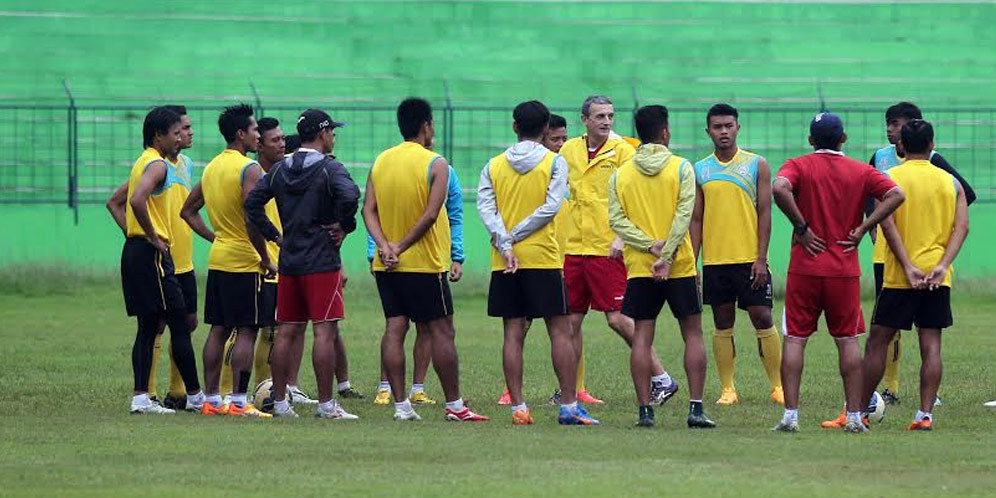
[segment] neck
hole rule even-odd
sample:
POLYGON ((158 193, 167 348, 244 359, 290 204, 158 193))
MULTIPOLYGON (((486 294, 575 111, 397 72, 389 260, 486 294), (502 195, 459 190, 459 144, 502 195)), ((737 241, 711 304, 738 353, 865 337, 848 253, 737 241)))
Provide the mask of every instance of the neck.
POLYGON ((244 155, 248 152, 246 148, 242 143, 234 142, 227 144, 226 148, 237 151, 244 155))
POLYGON ((257 161, 260 165, 264 172, 269 172, 272 167, 275 163, 264 156, 260 155, 257 157, 257 161))
POLYGON ((929 152, 925 153, 916 154, 912 153, 908 153, 904 156, 907 161, 914 160, 929 160, 930 156, 929 152))
POLYGON ((586 137, 587 146, 591 149, 598 148, 605 144, 608 138, 607 136, 601 137, 593 135, 589 131, 589 133, 586 137))
POLYGON ((313 141, 311 142, 306 142, 301 144, 301 148, 306 148, 315 150, 321 152, 323 151, 322 145, 324 145, 317 141, 313 141))
POLYGON ((715 147, 714 154, 719 161, 724 162, 728 162, 735 156, 738 149, 738 147, 735 143, 728 147, 715 147))
POLYGON ((542 137, 533 137, 517 136, 518 142, 524 142, 529 141, 533 142, 542 143, 542 137))

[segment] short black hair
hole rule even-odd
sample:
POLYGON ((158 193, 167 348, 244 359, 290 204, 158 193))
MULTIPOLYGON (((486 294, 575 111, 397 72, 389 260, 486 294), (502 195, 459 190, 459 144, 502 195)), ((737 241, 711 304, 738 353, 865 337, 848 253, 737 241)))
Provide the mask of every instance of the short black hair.
POLYGON ((407 140, 416 137, 424 124, 433 121, 431 106, 428 101, 422 98, 410 97, 403 100, 399 105, 397 109, 397 116, 398 126, 403 138, 407 140))
POLYGON ((295 134, 285 136, 285 154, 290 154, 295 152, 301 145, 302 141, 299 135, 295 134))
POLYGON ((707 113, 707 126, 709 126, 711 117, 716 116, 732 116, 736 119, 739 119, 739 114, 736 108, 726 103, 720 103, 712 106, 707 113))
POLYGON ((519 103, 513 110, 513 119, 518 129, 518 133, 523 137, 539 137, 548 125, 550 120, 550 113, 547 107, 542 103, 535 100, 519 103))
POLYGON ((650 105, 639 108, 634 114, 634 122, 638 137, 642 143, 655 143, 660 137, 662 131, 668 127, 668 111, 666 107, 661 105, 650 105))
POLYGON ((932 125, 927 121, 920 119, 913 119, 904 124, 901 130, 901 141, 904 151, 908 154, 923 154, 930 152, 930 146, 934 138, 934 131, 932 125))
POLYGON ((188 114, 185 105, 166 105, 162 107, 164 107, 172 111, 178 115, 183 116, 188 114))
POLYGON ((566 128, 567 124, 566 120, 563 116, 556 114, 550 114, 549 127, 551 129, 566 128))
POLYGON ((276 118, 270 117, 263 117, 258 120, 257 124, 260 135, 262 138, 262 134, 266 132, 274 129, 279 126, 279 122, 276 118))
POLYGON ((908 120, 919 119, 923 119, 920 109, 913 103, 904 101, 891 106, 885 111, 885 119, 888 121, 893 119, 904 118, 908 120))
POLYGON ((232 106, 226 107, 220 115, 218 121, 219 130, 228 144, 236 140, 237 132, 240 130, 247 131, 251 123, 250 119, 253 115, 253 109, 251 105, 242 103, 232 106))
POLYGON ((164 106, 158 106, 149 111, 144 120, 143 127, 143 143, 144 147, 153 147, 155 135, 166 135, 173 125, 180 122, 180 115, 164 106))

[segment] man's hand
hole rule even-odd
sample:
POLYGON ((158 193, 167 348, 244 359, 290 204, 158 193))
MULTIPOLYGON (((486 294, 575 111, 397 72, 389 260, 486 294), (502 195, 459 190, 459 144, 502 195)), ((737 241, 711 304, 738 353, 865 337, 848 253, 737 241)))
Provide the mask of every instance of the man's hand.
POLYGON ((838 244, 846 248, 842 251, 845 253, 851 252, 857 249, 858 245, 865 234, 866 228, 859 226, 850 232, 845 240, 837 241, 838 244))
POLYGON ((758 259, 752 264, 751 271, 751 288, 755 290, 760 289, 766 285, 768 280, 768 264, 766 259, 758 259))
POLYGON ((506 268, 503 273, 510 274, 514 274, 518 269, 519 262, 513 250, 507 250, 502 253, 505 263, 506 268))
POLYGON ((340 268, 341 284, 344 290, 348 282, 348 276, 345 271, 344 268, 340 268))
POLYGON ((665 240, 656 240, 649 249, 650 253, 659 258, 661 256, 663 248, 666 242, 665 240))
POLYGON ((673 263, 664 261, 665 260, 658 259, 651 267, 652 274, 654 279, 659 281, 668 280, 672 264, 673 263))
POLYGON ((394 249, 397 246, 389 242, 384 245, 378 247, 378 254, 387 271, 393 271, 398 265, 398 256, 394 249))
POLYGON ((811 229, 809 229, 802 235, 793 235, 793 244, 797 244, 802 245, 807 252, 812 256, 816 256, 820 253, 826 251, 826 242, 815 234, 811 229))
POLYGON ((910 286, 915 289, 920 289, 924 287, 926 278, 922 271, 918 268, 912 265, 908 265, 904 270, 907 280, 910 286))
POLYGON ((614 259, 623 259, 623 251, 624 245, 621 239, 617 237, 613 241, 610 246, 608 257, 614 259))
POLYGON ((335 222, 329 225, 322 225, 322 228, 327 230, 330 236, 332 237, 337 248, 340 247, 346 235, 339 222, 335 222))
POLYGON ((271 260, 266 262, 261 262, 260 265, 263 271, 263 275, 265 279, 273 279, 277 274, 277 267, 271 260))
POLYGON ((146 239, 152 244, 161 254, 166 255, 169 250, 168 244, 162 239, 156 235, 151 236, 146 239))
POLYGON ((463 274, 463 270, 462 263, 458 262, 452 262, 449 278, 450 282, 457 282, 461 279, 463 274))
POLYGON ((933 268, 929 274, 928 273, 924 279, 924 284, 922 288, 924 287, 930 290, 935 290, 941 286, 946 276, 948 268, 946 265, 940 264, 933 268))

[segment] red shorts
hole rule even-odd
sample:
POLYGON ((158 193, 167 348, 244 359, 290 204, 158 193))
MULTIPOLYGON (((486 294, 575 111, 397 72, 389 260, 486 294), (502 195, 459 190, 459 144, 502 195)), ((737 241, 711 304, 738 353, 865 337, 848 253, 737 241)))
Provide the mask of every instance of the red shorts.
POLYGON ((278 322, 298 323, 336 321, 344 318, 344 307, 341 271, 333 271, 303 275, 280 275, 277 290, 277 304, 276 317, 278 322))
POLYGON ((860 277, 827 277, 803 275, 789 273, 786 281, 785 314, 784 323, 786 335, 795 337, 806 338, 816 331, 820 315, 825 313, 825 318, 830 335, 834 337, 852 337, 865 333, 865 327, 860 298, 860 277))
POLYGON ((586 313, 590 308, 597 311, 608 312, 621 310, 627 283, 627 274, 624 262, 620 259, 613 259, 602 256, 589 256, 567 255, 565 259, 564 276, 568 297, 568 308, 571 313, 586 313))

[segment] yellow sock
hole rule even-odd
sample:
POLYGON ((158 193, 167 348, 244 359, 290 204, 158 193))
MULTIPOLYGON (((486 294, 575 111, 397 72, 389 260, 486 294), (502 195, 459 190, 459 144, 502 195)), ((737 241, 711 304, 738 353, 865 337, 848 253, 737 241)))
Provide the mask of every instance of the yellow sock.
POLYGON ((181 397, 186 395, 185 385, 173 358, 171 340, 168 344, 168 353, 170 360, 170 364, 169 387, 168 394, 174 397, 181 397))
POLYGON ((756 331, 760 356, 773 390, 782 387, 780 372, 782 353, 780 335, 773 325, 767 329, 760 329, 756 331))
POLYGON ((274 327, 264 327, 260 329, 255 346, 254 356, 253 377, 253 383, 250 389, 257 385, 264 380, 271 377, 270 360, 270 356, 276 331, 274 327))
POLYGON ((899 390, 899 368, 902 355, 902 349, 900 339, 901 335, 898 331, 889 345, 887 354, 886 365, 883 380, 884 388, 889 390, 892 394, 897 394, 899 390))
POLYGON ((151 397, 157 396, 156 386, 158 379, 157 373, 160 353, 161 353, 161 348, 162 334, 160 334, 155 337, 153 353, 149 376, 148 387, 148 395, 151 397))
POLYGON ((586 391, 586 388, 584 380, 585 378, 585 361, 584 350, 582 349, 577 368, 576 383, 576 391, 579 392, 586 391))
POLYGON ((233 374, 231 361, 232 359, 232 350, 235 344, 237 334, 233 331, 228 340, 226 341, 223 354, 223 363, 221 372, 219 393, 223 396, 233 393, 233 374))
POLYGON ((713 350, 718 372, 723 390, 735 390, 734 379, 736 351, 733 334, 733 328, 729 329, 718 329, 714 331, 713 338, 713 350))

